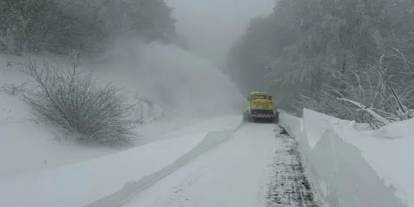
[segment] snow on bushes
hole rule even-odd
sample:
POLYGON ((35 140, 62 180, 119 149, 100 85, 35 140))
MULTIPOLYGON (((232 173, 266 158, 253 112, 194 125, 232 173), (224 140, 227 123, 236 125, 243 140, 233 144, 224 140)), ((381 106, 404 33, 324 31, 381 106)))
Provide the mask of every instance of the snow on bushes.
POLYGON ((78 73, 75 68, 70 72, 58 69, 46 64, 40 66, 33 63, 28 65, 26 72, 36 83, 39 87, 34 92, 25 94, 25 99, 40 118, 68 132, 79 141, 98 144, 120 144, 128 142, 131 135, 130 128, 128 122, 128 115, 130 110, 130 106, 126 104, 124 98, 120 95, 120 90, 110 85, 103 87, 97 87, 90 74, 87 75, 78 73))
POLYGON ((380 206, 387 207, 414 206, 414 180, 412 176, 414 172, 414 162, 411 158, 414 145, 414 119, 392 123, 377 130, 366 129, 357 129, 360 125, 352 121, 345 121, 309 110, 305 110, 303 119, 284 114, 281 117, 281 123, 290 133, 298 138, 305 165, 315 189, 319 192, 319 196, 328 204, 333 207, 355 207, 380 206))
POLYGON ((396 68, 388 69, 384 68, 381 57, 379 65, 369 67, 363 70, 356 70, 348 73, 336 72, 329 73, 327 81, 323 81, 320 91, 308 97, 304 97, 303 104, 305 107, 309 108, 344 119, 353 120, 364 123, 369 123, 372 127, 377 129, 390 123, 389 122, 406 120, 414 117, 413 110, 409 110, 414 108, 414 80, 411 78, 414 74, 413 70, 408 69, 404 70, 396 68))

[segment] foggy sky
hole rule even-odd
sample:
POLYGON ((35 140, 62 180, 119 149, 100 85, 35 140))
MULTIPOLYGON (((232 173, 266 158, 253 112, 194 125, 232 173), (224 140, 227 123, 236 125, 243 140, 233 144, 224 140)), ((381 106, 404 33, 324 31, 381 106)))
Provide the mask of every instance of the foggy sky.
POLYGON ((174 17, 177 21, 177 30, 178 34, 185 38, 191 49, 203 56, 209 58, 217 64, 223 65, 228 51, 234 42, 242 36, 251 19, 257 16, 263 16, 270 13, 274 6, 274 0, 166 0, 174 10, 174 17))

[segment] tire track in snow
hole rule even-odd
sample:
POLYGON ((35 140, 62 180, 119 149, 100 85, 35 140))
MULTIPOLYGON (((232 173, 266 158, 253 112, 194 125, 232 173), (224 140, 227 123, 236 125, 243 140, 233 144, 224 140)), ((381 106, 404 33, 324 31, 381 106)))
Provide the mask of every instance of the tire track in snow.
POLYGON ((207 134, 203 141, 189 152, 184 155, 178 159, 173 163, 154 173, 145 177, 138 181, 132 181, 125 184, 123 188, 116 192, 112 194, 94 202, 85 206, 86 207, 119 207, 129 202, 133 198, 159 181, 173 173, 179 169, 183 167, 198 157, 232 138, 233 134, 243 126, 243 122, 234 130, 211 132, 207 134))
POLYGON ((277 126, 273 124, 264 124, 248 123, 235 133, 232 139, 204 155, 155 185, 131 201, 125 206, 132 207, 142 206, 151 207, 233 207, 251 207, 253 206, 262 207, 266 206, 266 201, 267 185, 270 177, 269 173, 275 150, 277 149, 274 130, 277 126))

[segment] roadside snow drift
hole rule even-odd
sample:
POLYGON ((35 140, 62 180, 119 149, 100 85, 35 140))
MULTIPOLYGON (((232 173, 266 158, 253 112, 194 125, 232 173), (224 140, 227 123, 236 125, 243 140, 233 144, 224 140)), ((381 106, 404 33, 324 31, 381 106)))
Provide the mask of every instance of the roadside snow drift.
POLYGON ((303 120, 283 113, 281 117, 281 123, 290 133, 298 138, 305 163, 313 182, 321 197, 332 207, 366 207, 370 206, 381 207, 400 207, 414 206, 414 169, 414 163, 412 150, 414 146, 414 120, 391 124, 381 129, 373 131, 368 129, 362 130, 357 128, 354 122, 342 120, 305 109, 303 120))
POLYGON ((156 171, 166 165, 171 163, 181 155, 195 146, 201 141, 205 134, 200 134, 196 136, 186 137, 150 144, 124 152, 101 158, 95 160, 45 171, 31 173, 15 177, 10 177, 0 178, 0 206, 16 207, 27 206, 58 207, 66 207, 83 206, 93 201, 110 194, 119 189, 128 181, 139 179, 156 171))
MULTIPOLYGON (((54 207, 65 207, 84 206, 111 195, 120 190, 142 180, 147 184, 148 178, 154 177, 152 182, 156 182, 164 176, 161 172, 165 172, 170 173, 177 168, 181 167, 180 163, 184 161, 185 164, 199 153, 202 153, 217 144, 219 144, 221 139, 215 140, 208 136, 210 127, 205 123, 190 127, 186 130, 181 130, 174 132, 169 132, 170 137, 164 140, 145 145, 122 152, 92 160, 41 171, 35 171, 28 173, 18 175, 0 176, 0 206, 14 207, 31 206, 54 207), (182 157, 187 154, 185 158, 182 157)), ((239 125, 241 121, 240 115, 233 117, 224 117, 221 119, 214 119, 222 124, 217 130, 231 131, 236 129, 239 125)), ((215 122, 213 126, 218 125, 215 122)))

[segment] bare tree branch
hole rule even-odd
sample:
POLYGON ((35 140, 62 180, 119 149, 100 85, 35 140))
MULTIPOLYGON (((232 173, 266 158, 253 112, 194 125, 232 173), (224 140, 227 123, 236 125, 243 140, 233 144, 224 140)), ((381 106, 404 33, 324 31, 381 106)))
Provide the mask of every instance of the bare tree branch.
POLYGON ((337 100, 346 102, 350 103, 360 109, 366 112, 376 119, 378 121, 385 125, 389 124, 391 122, 378 114, 373 110, 370 108, 369 108, 362 104, 352 100, 345 98, 337 98, 337 100))

